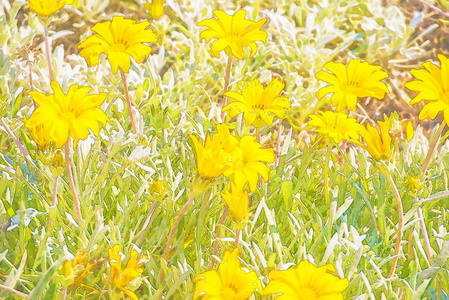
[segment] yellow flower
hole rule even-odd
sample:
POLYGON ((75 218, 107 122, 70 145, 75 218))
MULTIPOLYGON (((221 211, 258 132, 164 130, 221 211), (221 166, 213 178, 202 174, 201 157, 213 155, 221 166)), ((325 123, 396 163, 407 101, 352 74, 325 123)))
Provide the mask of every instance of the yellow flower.
POLYGON ((113 249, 109 249, 109 261, 111 269, 110 275, 112 282, 113 286, 115 287, 132 299, 136 300, 138 299, 137 295, 125 287, 129 284, 129 283, 140 276, 143 271, 141 266, 146 262, 147 258, 146 256, 139 257, 137 251, 132 251, 129 259, 124 269, 122 269, 122 256, 124 256, 121 245, 115 245, 113 249))
POLYGON ((410 71, 411 74, 419 80, 409 82, 404 85, 409 89, 418 92, 417 96, 413 98, 410 104, 416 104, 423 100, 431 101, 421 109, 419 116, 420 120, 430 117, 433 120, 441 110, 444 115, 444 120, 446 124, 449 124, 449 58, 448 58, 440 54, 438 55, 441 65, 439 69, 437 65, 428 62, 423 63, 424 69, 410 71))
POLYGON ((232 16, 227 14, 223 11, 215 10, 213 12, 217 18, 206 19, 196 24, 199 26, 206 26, 210 28, 200 32, 200 39, 204 39, 208 43, 212 38, 216 38, 211 47, 211 51, 214 56, 218 58, 220 57, 219 52, 223 50, 230 56, 234 56, 239 59, 243 59, 244 54, 243 47, 249 46, 251 50, 250 58, 256 53, 257 49, 256 41, 261 41, 265 42, 267 37, 267 33, 259 29, 266 23, 266 18, 256 22, 245 19, 246 13, 244 10, 239 10, 232 16))
POLYGON ((248 191, 240 189, 233 183, 231 183, 231 188, 229 192, 226 188, 221 194, 224 200, 228 206, 231 214, 236 223, 237 228, 243 228, 248 220, 249 215, 248 204, 248 191))
POLYGON ((353 118, 344 113, 338 113, 330 111, 322 112, 324 111, 319 111, 320 115, 310 115, 311 120, 308 122, 309 128, 317 127, 314 131, 326 138, 333 140, 337 144, 343 140, 351 141, 351 140, 359 138, 359 133, 362 129, 361 125, 357 123, 356 119, 353 118))
POLYGON ((36 130, 36 127, 43 126, 47 135, 49 140, 55 141, 56 147, 61 148, 68 140, 69 136, 73 137, 75 144, 81 139, 86 139, 89 133, 89 128, 97 137, 99 133, 99 123, 105 124, 108 119, 106 115, 98 106, 103 103, 106 97, 106 93, 102 93, 98 95, 87 95, 91 89, 90 87, 80 87, 77 85, 72 85, 67 94, 64 94, 57 82, 53 81, 50 85, 55 93, 48 96, 35 90, 29 93, 38 106, 26 123, 26 127, 32 130, 36 130))
POLYGON ((160 19, 163 14, 164 10, 164 5, 163 7, 164 1, 165 0, 152 0, 151 4, 149 1, 150 0, 146 0, 146 2, 145 6, 147 9, 150 15, 156 20, 160 19))
POLYGON ((279 97, 285 85, 285 84, 277 78, 268 84, 268 86, 264 88, 257 78, 250 82, 241 82, 240 87, 243 94, 239 94, 235 92, 226 92, 225 96, 238 100, 230 104, 223 108, 223 111, 230 110, 230 116, 233 117, 241 113, 243 113, 247 125, 252 124, 257 127, 260 127, 266 125, 271 126, 275 115, 281 119, 285 114, 285 109, 290 108, 290 103, 286 97, 279 97))
POLYGON ((390 126, 392 119, 392 114, 387 120, 383 121, 378 121, 380 128, 380 134, 378 129, 374 127, 369 124, 366 125, 366 129, 362 127, 363 129, 360 134, 362 137, 366 145, 361 144, 371 155, 374 159, 379 160, 387 160, 390 158, 392 150, 391 145, 392 139, 389 133, 390 126))
POLYGON ((193 298, 196 299, 200 297, 204 300, 210 299, 219 300, 243 300, 247 299, 257 290, 261 290, 261 284, 255 272, 251 272, 247 273, 241 269, 238 257, 239 252, 236 248, 232 253, 226 252, 224 256, 223 260, 218 268, 218 271, 214 270, 208 271, 197 276, 193 280, 196 284, 193 298))
POLYGON ((260 174, 266 182, 268 178, 269 169, 263 162, 273 163, 274 159, 274 154, 273 149, 262 149, 261 144, 256 141, 255 137, 246 135, 242 137, 238 144, 233 149, 231 156, 231 163, 229 169, 225 170, 224 175, 234 181, 237 188, 242 189, 247 182, 251 191, 255 192, 260 174))
POLYGON ((77 47, 84 48, 79 54, 85 58, 89 66, 93 66, 97 64, 101 53, 106 53, 114 75, 118 72, 118 67, 125 72, 128 72, 131 64, 130 56, 132 56, 137 63, 141 63, 151 52, 151 48, 142 43, 157 42, 157 37, 151 29, 145 29, 151 24, 147 21, 136 24, 135 20, 125 19, 121 16, 115 16, 112 21, 101 22, 93 26, 91 30, 97 33, 88 38, 77 47))
POLYGON ((218 132, 211 137, 209 133, 207 135, 203 145, 196 137, 192 135, 190 136, 193 142, 195 149, 197 161, 197 174, 206 179, 213 179, 223 174, 229 167, 229 162, 231 154, 228 150, 238 144, 238 140, 229 133, 228 127, 224 124, 221 124, 216 127, 218 132))
POLYGON ((284 271, 280 271, 274 270, 270 271, 269 276, 270 281, 263 291, 263 295, 276 294, 280 294, 275 299, 284 300, 296 299, 301 300, 343 300, 343 291, 347 288, 349 284, 347 279, 341 279, 329 272, 336 272, 335 268, 330 264, 318 268, 308 261, 304 260, 295 268, 290 268, 284 271))
POLYGON ((51 141, 49 138, 48 133, 45 129, 43 125, 32 127, 27 126, 28 122, 28 121, 25 116, 24 118, 20 120, 25 124, 25 126, 28 130, 32 138, 35 142, 38 148, 40 149, 44 149, 48 147, 50 145, 51 141))
POLYGON ((69 4, 73 1, 57 0, 28 0, 30 10, 37 14, 39 16, 43 17, 47 17, 52 15, 66 4, 69 4))
POLYGON ((63 264, 61 271, 62 274, 58 274, 57 277, 63 286, 67 287, 71 290, 75 290, 77 288, 82 285, 88 287, 82 283, 86 277, 90 274, 93 268, 98 264, 104 261, 104 259, 99 259, 92 262, 93 263, 87 262, 86 265, 87 257, 87 253, 83 252, 77 252, 72 262, 67 260, 63 264))
POLYGON ((384 99, 385 93, 389 93, 387 86, 380 80, 387 78, 388 74, 381 70, 382 66, 376 66, 372 65, 367 62, 361 62, 360 59, 354 59, 349 62, 347 67, 341 63, 329 62, 323 66, 333 73, 321 71, 316 74, 316 78, 332 84, 319 90, 316 95, 320 101, 327 93, 334 93, 332 97, 332 105, 337 106, 336 111, 342 111, 346 106, 350 110, 355 110, 358 98, 363 97, 371 97, 379 99, 384 99))

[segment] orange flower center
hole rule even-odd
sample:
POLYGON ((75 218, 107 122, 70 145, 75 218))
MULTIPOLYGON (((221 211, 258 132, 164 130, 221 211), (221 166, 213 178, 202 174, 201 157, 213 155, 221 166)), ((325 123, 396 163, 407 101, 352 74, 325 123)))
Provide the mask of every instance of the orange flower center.
POLYGON ((125 51, 129 46, 128 41, 122 38, 121 38, 117 40, 116 40, 112 48, 113 48, 114 51, 125 51))
POLYGON ((263 104, 256 104, 251 107, 254 109, 258 109, 265 110, 265 105, 263 104))

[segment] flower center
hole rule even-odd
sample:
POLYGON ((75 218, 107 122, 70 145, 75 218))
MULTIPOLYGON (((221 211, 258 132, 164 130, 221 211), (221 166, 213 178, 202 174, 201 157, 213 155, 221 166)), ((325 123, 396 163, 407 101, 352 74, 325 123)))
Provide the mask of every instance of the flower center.
POLYGON ((350 83, 351 84, 344 85, 343 84, 341 88, 343 92, 348 93, 354 93, 358 88, 358 86, 354 84, 350 83))
POLYGON ((223 289, 221 293, 221 297, 224 299, 234 299, 234 298, 236 295, 236 291, 231 287, 227 287, 223 289))
POLYGON ((445 103, 449 104, 449 91, 447 91, 443 93, 442 97, 442 101, 445 103))
POLYGON ((61 119, 67 122, 73 121, 76 117, 74 113, 70 111, 68 112, 63 112, 59 114, 60 119, 61 119))
POLYGON ((266 108, 264 104, 256 104, 251 108, 256 109, 265 110, 265 108, 266 108))
POLYGON ((122 38, 118 38, 120 39, 116 40, 112 48, 113 48, 114 51, 125 51, 129 46, 128 41, 122 38))
POLYGON ((301 294, 299 295, 299 299, 304 300, 317 300, 318 298, 316 293, 313 289, 307 288, 303 289, 301 289, 301 294))

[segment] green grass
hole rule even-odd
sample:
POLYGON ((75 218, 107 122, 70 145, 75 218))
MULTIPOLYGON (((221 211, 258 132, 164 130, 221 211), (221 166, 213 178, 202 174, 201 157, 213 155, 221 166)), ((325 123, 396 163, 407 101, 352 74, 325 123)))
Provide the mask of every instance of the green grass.
MULTIPOLYGON (((113 74, 104 56, 97 67, 89 69, 72 44, 78 34, 82 41, 91 34, 88 29, 96 22, 111 19, 116 13, 140 20, 151 18, 137 1, 102 1, 104 7, 91 0, 84 0, 81 7, 65 6, 50 25, 50 36, 54 35, 53 51, 56 79, 65 88, 73 84, 93 87, 95 92, 108 92, 103 108, 110 120, 98 137, 91 136, 73 151, 73 169, 85 224, 84 229, 78 226, 66 172, 59 177, 57 207, 51 207, 54 179, 50 164, 56 148, 39 152, 20 119, 30 115, 33 105, 29 95, 28 64, 17 52, 31 41, 37 52, 33 66, 34 89, 50 93, 42 35, 43 28, 24 2, 4 0, 0 23, 0 95, 2 102, 0 116, 30 153, 27 158, 0 125, 0 224, 6 224, 16 211, 31 208, 50 214, 38 215, 29 225, 0 233, 0 283, 29 295, 31 299, 61 299, 63 291, 60 276, 62 263, 79 251, 88 252, 88 262, 108 257, 108 249, 119 243, 127 255, 134 249, 149 258, 135 287, 135 293, 142 299, 191 299, 194 291, 193 277, 210 269, 212 258, 221 259, 225 251, 234 248, 235 228, 230 220, 220 225, 225 204, 220 194, 228 182, 224 177, 218 178, 211 189, 199 195, 180 223, 168 263, 163 260, 163 252, 172 224, 189 196, 196 168, 194 148, 188 134, 203 136, 209 131, 215 132, 223 89, 226 60, 224 53, 218 60, 209 52, 211 46, 199 40, 198 21, 211 17, 213 9, 235 10, 243 6, 251 20, 267 17, 268 42, 260 45, 254 58, 234 62, 229 89, 237 91, 237 81, 257 78, 266 85, 273 76, 280 76, 286 84, 285 93, 292 105, 282 127, 280 165, 271 169, 268 182, 261 181, 256 192, 250 194, 252 216, 243 231, 240 249, 244 267, 257 272, 265 287, 270 269, 289 267, 307 258, 319 266, 330 263, 336 267, 338 276, 349 279, 349 287, 344 293, 345 299, 447 299, 449 291, 448 260, 449 256, 448 147, 445 138, 431 163, 427 178, 415 192, 406 185, 409 174, 419 176, 428 148, 429 134, 419 126, 412 141, 395 150, 393 175, 404 204, 405 222, 401 256, 394 279, 386 279, 393 257, 398 219, 396 202, 389 181, 373 164, 367 152, 350 144, 345 151, 333 148, 329 173, 330 205, 325 202, 323 177, 325 150, 305 128, 309 113, 331 109, 329 97, 317 102, 314 94, 323 85, 314 76, 330 60, 346 63, 352 58, 359 58, 384 67, 390 74, 387 84, 394 95, 407 104, 410 99, 401 79, 393 70, 404 74, 428 59, 430 54, 416 38, 416 24, 409 24, 398 1, 385 7, 375 0, 312 1, 238 1, 218 3, 214 1, 170 1, 161 20, 151 22, 151 27, 159 38, 150 57, 139 65, 134 63, 128 76, 133 105, 138 111, 143 132, 138 136, 132 133, 120 76, 113 74), (429 263, 418 218, 418 207, 422 211, 435 261, 429 263), (154 202, 156 206, 141 244, 136 245, 146 219, 154 202), (223 233, 217 257, 212 256, 218 229, 223 233), (151 187, 155 180, 162 180, 164 189, 160 196, 151 187), (61 29, 66 20, 75 27, 61 29), (160 283, 163 272, 167 278, 160 283)), ((68 294, 68 299, 98 299, 99 291, 112 289, 108 279, 111 266, 105 261, 96 266, 82 283, 95 289, 80 287, 68 294)), ((240 136, 254 132, 239 119, 232 119, 227 116, 226 123, 240 136)), ((277 138, 278 122, 262 129, 262 145, 277 138)), ((0 289, 0 298, 16 299, 20 298, 0 289)), ((437 27, 421 32, 424 39, 437 27)))

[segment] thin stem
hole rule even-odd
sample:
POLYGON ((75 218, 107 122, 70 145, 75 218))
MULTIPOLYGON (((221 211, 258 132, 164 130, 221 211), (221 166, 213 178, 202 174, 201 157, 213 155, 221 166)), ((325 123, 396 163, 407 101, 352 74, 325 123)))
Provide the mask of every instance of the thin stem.
POLYGON ((430 8, 438 13, 443 15, 447 17, 448 19, 449 17, 449 13, 447 13, 439 8, 431 4, 426 1, 422 0, 418 0, 418 2, 419 2, 430 7, 430 8))
POLYGON ((65 145, 65 152, 66 168, 69 181, 69 183, 72 193, 74 202, 75 210, 78 220, 80 226, 82 226, 83 222, 82 214, 81 213, 80 204, 76 189, 74 182, 71 166, 71 162, 69 152, 69 148, 68 141, 65 145))
POLYGON ((61 300, 65 300, 67 296, 67 288, 64 288, 63 291, 61 300))
POLYGON ((198 249, 200 248, 202 235, 204 231, 204 222, 207 210, 207 205, 210 198, 210 196, 212 192, 212 188, 209 188, 207 192, 203 194, 199 216, 197 224, 196 236, 195 237, 197 248, 198 249))
MULTIPOLYGON (((432 140, 431 144, 428 151, 422 170, 421 179, 424 179, 426 175, 428 167, 429 167, 431 158, 436 148, 438 140, 443 131, 446 126, 445 121, 443 120, 437 132, 432 140)), ((426 253, 428 257, 430 263, 433 264, 434 260, 432 250, 430 243, 424 218, 421 206, 418 209, 418 215, 420 226, 421 231, 423 235, 426 253)))
POLYGON ((281 152, 280 154, 281 135, 282 129, 282 119, 279 120, 278 132, 276 146, 276 155, 274 165, 274 169, 275 167, 276 169, 279 164, 281 152))
POLYGON ((239 245, 239 238, 241 231, 240 227, 239 229, 237 229, 235 240, 234 248, 237 249, 239 245))
MULTIPOLYGON (((232 57, 230 56, 229 56, 226 69, 225 79, 224 90, 223 94, 227 92, 228 90, 229 81, 231 68, 232 61, 232 57)), ((222 110, 227 104, 227 98, 224 94, 223 97, 222 110)), ((222 111, 221 116, 221 118, 224 122, 225 112, 222 111)))
POLYGON ((149 226, 148 228, 152 216, 157 206, 157 201, 154 201, 151 208, 149 213, 142 227, 142 233, 138 238, 136 242, 136 245, 139 246, 142 241, 143 238, 146 234, 149 228, 149 226))
POLYGON ((192 191, 187 202, 181 210, 176 219, 172 228, 170 232, 164 252, 164 258, 166 262, 168 262, 172 243, 180 222, 190 206, 191 206, 195 197, 195 193, 193 192, 192 191))
POLYGON ((127 102, 129 114, 131 119, 133 129, 134 133, 136 133, 138 132, 136 124, 132 110, 131 101, 130 99, 128 86, 124 71, 120 68, 121 77, 124 85, 125 94, 127 102))
POLYGON ((427 230, 421 206, 418 209, 418 217, 420 221, 420 225, 423 236, 425 247, 426 253, 428 257, 430 264, 432 265, 434 264, 434 260, 432 250, 430 243, 429 236, 428 238, 427 230))
POLYGON ((214 266, 215 260, 213 257, 217 254, 219 245, 219 241, 221 238, 222 234, 221 230, 225 223, 228 212, 228 207, 225 203, 225 208, 222 216, 220 220, 220 224, 217 231, 217 238, 214 245, 212 256, 211 268, 215 267, 214 266))
POLYGON ((328 145, 327 145, 325 162, 324 171, 324 188, 325 198, 326 204, 329 204, 331 200, 330 198, 329 191, 329 182, 328 175, 329 163, 331 152, 331 147, 328 145))
POLYGON ((3 118, 0 118, 0 121, 4 128, 6 132, 14 141, 18 147, 20 151, 25 157, 29 157, 29 153, 25 147, 23 145, 17 138, 14 133, 13 133, 9 127, 5 122, 3 118))
POLYGON ((403 232, 403 207, 401 198, 398 190, 395 184, 391 174, 388 177, 389 181, 394 193, 397 203, 398 209, 398 213, 399 221, 398 219, 397 237, 395 247, 394 257, 390 270, 388 277, 389 278, 393 277, 394 276, 397 263, 399 256, 400 249, 403 232))
MULTIPOLYGON (((32 70, 32 65, 31 61, 28 61, 29 65, 29 77, 30 87, 30 91, 33 91, 33 87, 32 70)), ((33 98, 33 105, 35 110, 37 108, 37 104, 34 100, 33 98)))
MULTIPOLYGON (((59 177, 58 175, 54 175, 54 183, 52 195, 52 207, 56 208, 57 204, 57 192, 59 177)), ((48 231, 50 231, 51 228, 52 226, 52 221, 49 217, 48 228, 50 228, 48 231)))
POLYGON ((49 38, 48 33, 48 26, 45 26, 44 29, 44 35, 46 50, 46 54, 48 65, 49 70, 49 74, 50 82, 54 80, 54 75, 52 63, 51 58, 51 47, 49 38))
MULTIPOLYGON (((29 68, 29 77, 30 87, 30 91, 32 91, 34 90, 33 86, 32 71, 32 66, 34 59, 34 55, 32 50, 30 49, 32 48, 28 48, 28 56, 27 60, 29 68)), ((36 103, 33 98, 33 104, 35 110, 37 107, 37 103, 36 103)), ((29 44, 29 47, 31 47, 32 41, 32 39, 29 44)))
POLYGON ((58 185, 59 177, 60 176, 56 175, 54 177, 54 184, 52 198, 52 207, 55 207, 57 204, 57 189, 58 185))
POLYGON ((0 284, 0 289, 1 289, 5 291, 15 295, 22 298, 28 298, 28 295, 19 291, 16 290, 7 286, 0 284))
POLYGON ((101 300, 104 294, 106 286, 109 281, 110 277, 110 275, 109 275, 106 280, 101 290, 100 295, 98 299, 99 300, 101 300))
POLYGON ((427 170, 430 164, 430 161, 434 151, 437 145, 438 139, 439 141, 440 136, 444 129, 446 125, 444 121, 445 120, 443 120, 437 132, 432 140, 429 150, 426 157, 424 165, 423 165, 421 178, 424 178, 426 175, 427 170))

